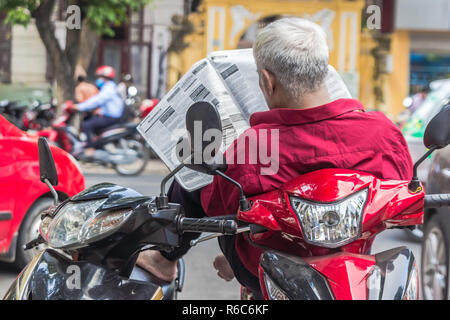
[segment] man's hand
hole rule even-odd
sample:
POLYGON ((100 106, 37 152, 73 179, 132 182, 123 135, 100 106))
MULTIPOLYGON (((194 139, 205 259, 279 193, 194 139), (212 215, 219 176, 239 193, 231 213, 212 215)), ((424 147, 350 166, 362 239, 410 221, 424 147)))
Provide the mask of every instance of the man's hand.
POLYGON ((234 279, 234 273, 229 263, 226 258, 223 254, 218 254, 220 255, 217 255, 213 263, 214 268, 218 271, 218 273, 217 271, 218 276, 227 281, 230 281, 234 279))

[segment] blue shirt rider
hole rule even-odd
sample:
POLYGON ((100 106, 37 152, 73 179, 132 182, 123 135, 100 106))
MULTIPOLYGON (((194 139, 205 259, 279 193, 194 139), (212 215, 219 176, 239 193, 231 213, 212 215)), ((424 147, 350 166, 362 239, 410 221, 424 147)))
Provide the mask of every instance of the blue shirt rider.
POLYGON ((92 157, 95 151, 93 147, 93 137, 94 133, 102 129, 110 126, 119 123, 124 109, 124 103, 119 94, 117 88, 117 86, 113 80, 115 76, 115 69, 109 66, 101 66, 96 71, 97 80, 94 82, 99 89, 99 93, 82 103, 76 105, 76 109, 81 112, 94 110, 94 116, 82 123, 83 131, 86 135, 87 141, 85 152, 85 156, 92 157))

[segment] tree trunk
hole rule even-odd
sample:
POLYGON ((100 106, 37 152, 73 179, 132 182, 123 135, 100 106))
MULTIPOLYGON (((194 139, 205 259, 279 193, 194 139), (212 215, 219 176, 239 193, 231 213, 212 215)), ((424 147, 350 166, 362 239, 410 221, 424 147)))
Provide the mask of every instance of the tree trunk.
POLYGON ((82 72, 87 73, 90 64, 98 44, 98 34, 90 28, 87 22, 87 19, 84 19, 82 25, 81 35, 79 47, 79 54, 77 64, 77 70, 82 70, 82 72))
POLYGON ((55 24, 51 21, 51 17, 55 4, 56 0, 45 0, 47 1, 42 1, 38 8, 32 13, 33 18, 35 18, 36 27, 49 55, 55 76, 58 90, 58 101, 73 100, 74 96, 75 81, 74 76, 75 63, 78 53, 77 49, 80 36, 68 31, 66 42, 66 51, 62 50, 55 35, 55 24))

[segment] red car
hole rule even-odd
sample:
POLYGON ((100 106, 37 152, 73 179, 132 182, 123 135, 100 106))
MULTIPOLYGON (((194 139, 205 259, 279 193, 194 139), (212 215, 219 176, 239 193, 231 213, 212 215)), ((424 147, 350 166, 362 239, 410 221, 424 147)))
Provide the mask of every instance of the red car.
MULTIPOLYGON (((0 115, 0 244, 0 261, 13 262, 22 269, 31 259, 37 253, 35 249, 26 251, 22 249, 23 245, 37 237, 40 220, 40 213, 53 204, 53 199, 47 186, 40 181, 37 141, 37 137, 29 135, 16 127, 0 115)), ((71 155, 55 146, 51 146, 58 174, 59 183, 56 189, 61 200, 65 199, 78 193, 85 188, 85 181, 77 162, 71 155)))

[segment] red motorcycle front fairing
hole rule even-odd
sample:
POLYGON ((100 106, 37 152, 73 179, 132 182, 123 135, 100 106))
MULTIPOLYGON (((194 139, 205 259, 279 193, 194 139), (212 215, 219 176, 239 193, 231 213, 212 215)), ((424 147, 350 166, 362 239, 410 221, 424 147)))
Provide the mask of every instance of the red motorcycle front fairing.
POLYGON ((300 176, 288 182, 277 190, 250 198, 252 206, 250 210, 245 212, 238 212, 238 219, 266 227, 270 231, 260 234, 252 235, 251 240, 258 244, 289 253, 305 257, 323 255, 342 251, 358 254, 365 254, 369 252, 375 235, 385 229, 397 226, 411 226, 423 223, 423 203, 424 191, 414 194, 409 192, 407 186, 409 181, 395 181, 379 179, 372 175, 367 173, 343 169, 323 169, 300 176), (288 197, 292 196, 318 203, 331 203, 347 197, 364 188, 369 190, 367 202, 363 212, 361 233, 359 238, 354 241, 339 248, 333 249, 305 243, 299 220, 292 207, 288 197))
POLYGON ((251 209, 244 212, 238 211, 238 219, 253 224, 264 226, 268 231, 248 236, 238 235, 236 242, 237 252, 247 269, 256 275, 260 258, 268 250, 274 250, 305 259, 320 273, 325 275, 339 299, 365 299, 362 278, 368 273, 375 262, 369 255, 375 235, 388 228, 410 226, 423 223, 424 191, 413 193, 408 191, 408 181, 394 181, 379 179, 368 173, 342 169, 323 169, 300 176, 288 182, 275 191, 249 198, 251 209), (367 199, 363 207, 359 234, 354 240, 339 247, 334 247, 308 242, 303 234, 299 217, 291 205, 291 197, 319 204, 327 204, 340 201, 364 189, 368 189, 367 199))

